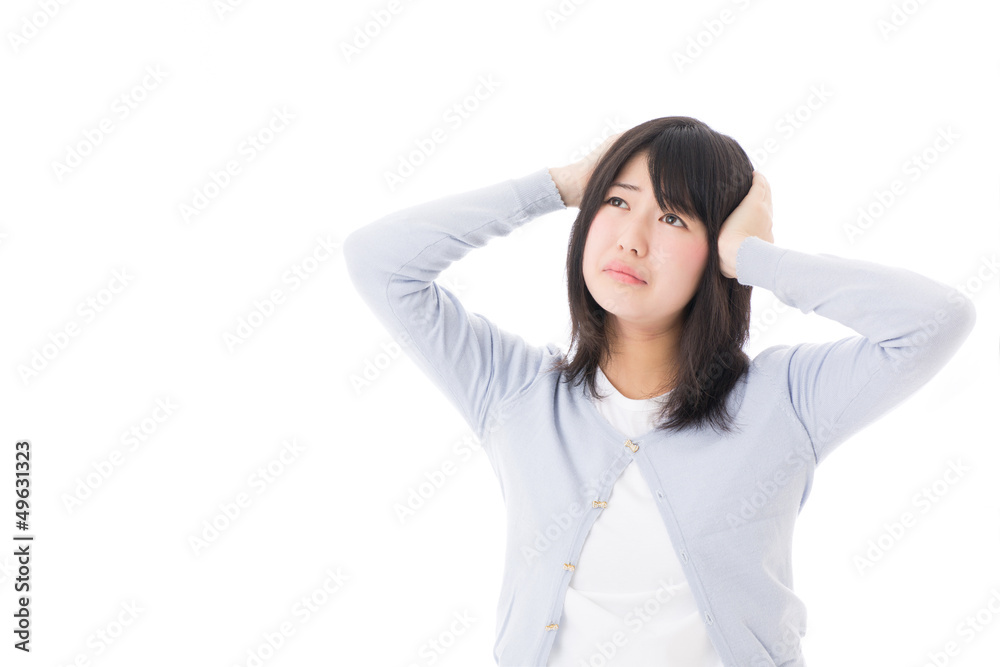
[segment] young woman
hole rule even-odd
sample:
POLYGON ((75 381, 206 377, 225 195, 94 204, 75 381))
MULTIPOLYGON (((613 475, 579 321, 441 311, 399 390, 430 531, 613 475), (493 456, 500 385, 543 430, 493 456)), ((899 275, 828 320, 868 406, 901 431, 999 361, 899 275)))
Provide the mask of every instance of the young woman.
POLYGON ((791 558, 793 526, 811 488, 815 468, 841 443, 895 407, 933 377, 955 353, 975 323, 974 304, 955 289, 905 269, 825 254, 806 254, 773 244, 770 188, 735 141, 691 117, 675 116, 648 121, 612 138, 579 163, 529 174, 390 214, 349 234, 343 247, 351 280, 372 311, 475 431, 501 484, 507 515, 505 569, 497 611, 494 659, 501 666, 661 665, 676 667, 800 667, 806 664, 799 644, 806 631, 806 608, 793 592, 791 558), (580 207, 570 235, 566 264, 572 333, 569 355, 553 344, 538 347, 465 308, 455 295, 434 282, 439 273, 472 250, 544 214, 568 207, 580 207), (786 305, 846 324, 859 334, 831 342, 770 346, 751 359, 741 350, 749 336, 751 287, 768 289, 786 305))

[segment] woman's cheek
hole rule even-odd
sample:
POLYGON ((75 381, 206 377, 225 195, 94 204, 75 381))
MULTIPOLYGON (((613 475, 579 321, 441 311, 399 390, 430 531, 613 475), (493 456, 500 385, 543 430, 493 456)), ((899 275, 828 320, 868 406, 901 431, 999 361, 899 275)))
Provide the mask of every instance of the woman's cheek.
POLYGON ((681 244, 661 248, 656 255, 656 265, 655 272, 669 276, 669 281, 673 283, 675 287, 682 285, 694 288, 700 280, 707 258, 707 244, 703 242, 681 244))
POLYGON ((700 243, 694 244, 687 254, 689 264, 687 268, 692 280, 692 284, 697 285, 700 281, 707 263, 708 253, 708 246, 707 241, 702 240, 700 243))

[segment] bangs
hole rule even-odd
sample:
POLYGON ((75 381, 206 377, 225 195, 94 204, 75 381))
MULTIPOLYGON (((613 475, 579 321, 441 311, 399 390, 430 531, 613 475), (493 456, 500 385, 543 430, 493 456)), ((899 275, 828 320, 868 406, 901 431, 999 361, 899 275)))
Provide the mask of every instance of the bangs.
POLYGON ((658 205, 663 209, 677 212, 690 218, 694 218, 704 223, 708 218, 703 195, 699 186, 710 177, 703 150, 697 150, 697 143, 702 139, 691 133, 673 132, 660 134, 649 146, 647 154, 650 179, 658 205))

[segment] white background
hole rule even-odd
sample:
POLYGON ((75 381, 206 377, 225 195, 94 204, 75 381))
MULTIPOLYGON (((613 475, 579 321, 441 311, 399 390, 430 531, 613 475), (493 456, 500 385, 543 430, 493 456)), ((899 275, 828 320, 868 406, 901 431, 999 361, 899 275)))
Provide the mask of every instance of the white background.
MULTIPOLYGON (((662 115, 691 115, 739 141, 772 185, 776 245, 900 266, 965 290, 978 307, 977 327, 946 368, 904 404, 844 444, 819 469, 794 539, 795 590, 810 610, 804 648, 810 666, 922 665, 953 640, 960 650, 943 664, 979 667, 999 654, 1000 602, 1000 505, 997 494, 997 81, 996 3, 894 2, 502 2, 158 2, 13 2, 3 8, 0 234, 0 438, 3 442, 0 570, 3 664, 198 665, 284 665, 489 665, 502 567, 504 508, 495 475, 456 411, 389 338, 358 297, 347 276, 338 245, 350 231, 397 209, 574 161, 606 136, 662 115), (14 442, 32 442, 31 655, 14 650, 14 442), (403 522, 395 506, 450 460, 457 470, 403 522), (919 519, 863 572, 854 562, 908 510, 919 519), (906 188, 852 243, 845 229, 898 178, 906 188), (924 514, 912 497, 944 476, 952 460, 970 468, 924 514), (285 297, 237 346, 226 341, 275 288, 285 297), (250 480, 293 440, 302 450, 263 488, 250 480), (214 537, 204 531, 242 492, 251 502, 214 537), (959 626, 982 609, 988 622, 967 641, 959 626), (284 623, 295 630, 275 652, 261 648, 284 623), (210 186, 229 160, 241 166, 224 187, 210 186), (437 127, 447 136, 427 155, 415 152, 437 127), (394 187, 385 177, 410 160, 420 163, 394 187), (449 636, 455 613, 476 619, 462 634, 449 636), (295 266, 313 270, 299 285, 282 279, 295 266), (321 602, 306 617, 296 605, 312 595, 321 602), (451 644, 430 663, 429 640, 451 644), (497 88, 476 98, 478 82, 493 77, 497 88), (294 117, 269 133, 276 109, 294 117), (466 106, 461 124, 447 121, 455 104, 466 106), (934 161, 914 173, 912 159, 925 153, 934 161), (323 583, 339 571, 340 587, 326 595, 323 583), (933 143, 949 127, 956 138, 951 144, 933 143), (95 318, 85 315, 90 298, 102 304, 95 318), (262 141, 250 160, 249 137, 262 141)), ((569 341, 564 266, 572 209, 548 215, 460 261, 440 278, 470 307, 537 344, 569 341)), ((842 325, 794 310, 772 319, 775 297, 756 288, 751 356, 770 345, 851 335, 842 325)))

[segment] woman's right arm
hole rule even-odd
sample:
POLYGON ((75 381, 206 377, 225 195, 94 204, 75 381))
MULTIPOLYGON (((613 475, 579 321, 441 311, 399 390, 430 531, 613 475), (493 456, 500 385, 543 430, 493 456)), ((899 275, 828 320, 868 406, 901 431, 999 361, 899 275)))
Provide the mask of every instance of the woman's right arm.
MULTIPOLYGON (((496 409, 538 375, 545 350, 527 344, 521 336, 501 329, 484 316, 467 311, 455 294, 434 282, 442 271, 473 249, 484 246, 491 238, 508 235, 512 230, 543 214, 566 208, 549 169, 538 169, 530 174, 393 212, 354 231, 343 242, 343 252, 349 276, 362 299, 415 363, 449 399, 481 440, 492 420, 497 418, 496 409)), ((516 258, 511 258, 510 267, 517 268, 516 258)))

